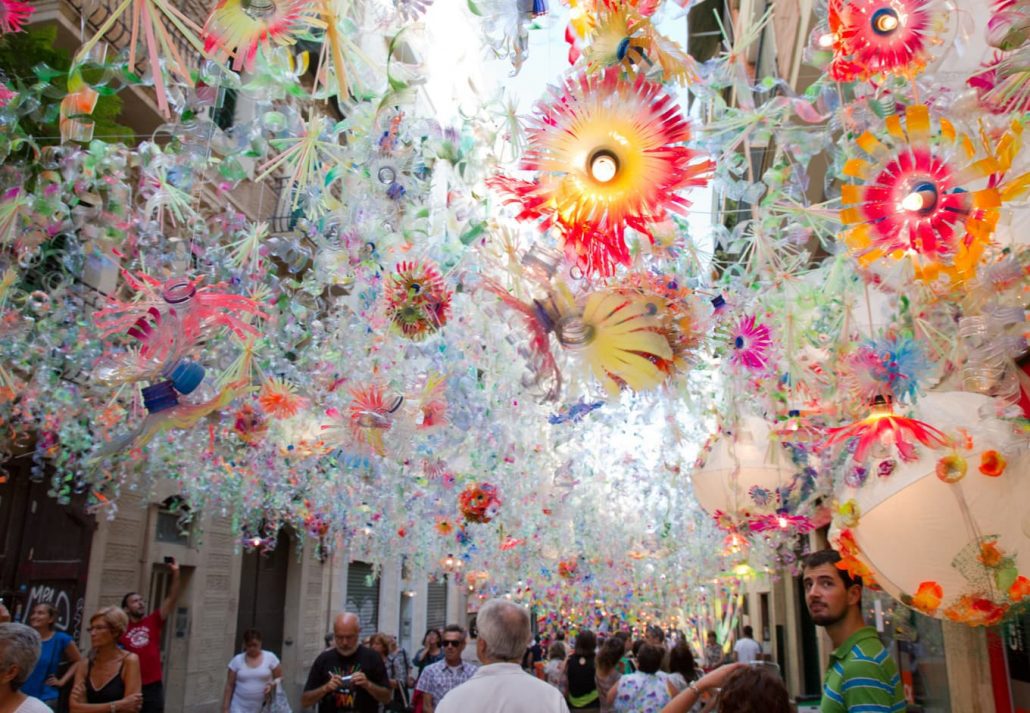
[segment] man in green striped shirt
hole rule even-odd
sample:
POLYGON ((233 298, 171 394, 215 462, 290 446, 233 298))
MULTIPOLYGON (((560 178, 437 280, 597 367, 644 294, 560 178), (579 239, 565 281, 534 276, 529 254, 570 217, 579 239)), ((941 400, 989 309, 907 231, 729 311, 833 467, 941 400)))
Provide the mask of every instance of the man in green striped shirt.
POLYGON ((805 561, 803 580, 807 606, 814 622, 825 628, 834 647, 825 677, 820 713, 903 713, 906 709, 906 702, 895 662, 881 643, 875 629, 865 625, 861 611, 862 581, 836 566, 842 560, 835 550, 824 550, 811 554, 805 561))

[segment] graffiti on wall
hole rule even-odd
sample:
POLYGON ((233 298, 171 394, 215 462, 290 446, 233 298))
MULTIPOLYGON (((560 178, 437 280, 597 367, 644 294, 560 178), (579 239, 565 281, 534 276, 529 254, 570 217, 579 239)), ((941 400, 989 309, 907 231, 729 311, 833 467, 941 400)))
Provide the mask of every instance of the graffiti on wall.
POLYGON ((74 637, 78 636, 82 621, 84 602, 83 598, 77 595, 74 586, 38 583, 30 586, 24 616, 26 620, 34 607, 39 604, 49 604, 55 608, 57 612, 55 628, 61 631, 66 631, 74 637))

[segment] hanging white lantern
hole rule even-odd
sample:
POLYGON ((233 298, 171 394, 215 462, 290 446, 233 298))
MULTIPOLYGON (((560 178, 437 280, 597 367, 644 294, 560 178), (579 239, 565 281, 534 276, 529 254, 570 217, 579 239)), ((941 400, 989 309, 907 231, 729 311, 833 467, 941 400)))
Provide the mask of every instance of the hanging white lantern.
POLYGON ((930 393, 919 402, 916 416, 944 432, 951 440, 950 448, 922 448, 913 462, 872 463, 865 481, 844 490, 831 538, 847 562, 859 572, 867 566, 877 583, 890 595, 928 615, 974 625, 990 625, 1001 619, 1010 607, 1030 597, 1030 459, 1013 423, 996 416, 994 399, 969 392, 930 393))
POLYGON ((722 432, 707 445, 691 476, 696 499, 703 509, 715 517, 725 516, 734 525, 775 513, 781 505, 782 494, 792 483, 794 470, 779 440, 769 423, 755 416, 741 416, 736 423, 723 427, 722 432))

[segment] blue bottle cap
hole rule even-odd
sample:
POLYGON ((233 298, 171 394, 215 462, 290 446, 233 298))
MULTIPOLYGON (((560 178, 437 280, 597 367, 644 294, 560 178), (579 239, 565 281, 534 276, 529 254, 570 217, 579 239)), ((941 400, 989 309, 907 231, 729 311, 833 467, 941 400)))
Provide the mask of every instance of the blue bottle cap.
POLYGON ((203 380, 205 375, 205 371, 204 367, 197 363, 189 360, 182 360, 176 364, 169 375, 175 388, 179 393, 184 395, 193 392, 200 384, 203 380))
POLYGON ((724 298, 722 295, 718 295, 711 299, 711 303, 714 309, 717 310, 723 307, 726 303, 724 298))
POLYGON ((174 389, 172 381, 167 380, 142 389, 144 404, 149 413, 153 414, 174 407, 178 405, 178 395, 174 389))

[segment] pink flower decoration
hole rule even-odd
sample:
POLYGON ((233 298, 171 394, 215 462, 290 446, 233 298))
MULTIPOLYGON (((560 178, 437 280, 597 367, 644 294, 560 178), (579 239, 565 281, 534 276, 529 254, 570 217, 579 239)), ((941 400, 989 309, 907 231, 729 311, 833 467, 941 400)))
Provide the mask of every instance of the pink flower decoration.
POLYGON ((0 0, 0 35, 8 33, 12 33, 21 31, 25 23, 33 11, 32 6, 20 0, 0 0))
POLYGON ((745 316, 736 325, 730 333, 731 346, 733 350, 730 356, 731 364, 756 371, 765 369, 769 362, 769 351, 771 344, 771 335, 769 327, 761 323, 757 323, 755 316, 745 316))
POLYGON ((989 111, 996 114, 1011 113, 1024 113, 1030 110, 1030 73, 1023 69, 1023 63, 1018 53, 1011 56, 1005 56, 996 52, 994 57, 983 65, 983 69, 970 77, 966 82, 976 90, 981 105, 989 111))

